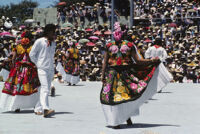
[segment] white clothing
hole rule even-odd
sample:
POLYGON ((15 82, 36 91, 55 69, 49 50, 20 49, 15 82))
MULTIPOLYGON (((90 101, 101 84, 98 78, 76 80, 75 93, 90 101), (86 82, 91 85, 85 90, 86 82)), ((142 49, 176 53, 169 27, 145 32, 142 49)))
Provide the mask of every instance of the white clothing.
POLYGON ((48 96, 50 91, 51 85, 52 79, 53 81, 54 71, 54 57, 56 45, 55 42, 51 42, 51 45, 48 46, 48 40, 44 37, 43 37, 36 40, 29 54, 31 61, 34 62, 37 67, 38 71, 38 75, 41 85, 40 89, 39 90, 40 94, 40 98, 38 101, 38 102, 35 107, 35 112, 41 112, 45 109, 49 109, 49 107, 48 96))
POLYGON ((115 126, 121 124, 126 121, 126 120, 132 116, 140 115, 139 114, 139 110, 140 106, 152 97, 156 92, 164 87, 171 81, 171 77, 162 62, 157 68, 145 91, 144 92, 141 97, 134 101, 131 101, 129 102, 116 105, 113 106, 109 105, 102 104, 102 108, 108 125, 115 126))
POLYGON ((41 85, 40 90, 39 88, 40 97, 35 107, 35 110, 33 111, 37 112, 41 112, 45 109, 50 109, 49 106, 48 96, 50 92, 51 87, 51 83, 53 79, 54 74, 55 73, 49 70, 46 70, 38 69, 38 75, 41 85))
POLYGON ((10 72, 3 68, 2 69, 0 72, 0 76, 4 77, 3 78, 3 81, 6 81, 8 77, 10 72))
POLYGON ((49 70, 54 70, 54 57, 56 45, 55 42, 51 42, 51 45, 48 46, 48 40, 44 37, 37 39, 34 44, 29 54, 31 61, 34 62, 38 69, 49 70))
POLYGON ((0 106, 1 112, 9 111, 13 111, 17 109, 33 109, 35 106, 39 98, 39 94, 37 91, 36 93, 26 96, 20 95, 16 95, 14 96, 4 93, 1 94, 0 102, 0 106))
POLYGON ((147 59, 148 58, 152 58, 159 57, 159 58, 162 62, 166 62, 165 61, 167 57, 167 53, 166 50, 162 47, 157 48, 154 46, 150 47, 149 47, 145 53, 145 58, 147 59))
POLYGON ((13 24, 11 21, 5 21, 4 26, 9 29, 12 28, 13 24))
POLYGON ((70 74, 68 74, 65 72, 63 67, 59 61, 56 67, 56 70, 62 75, 62 79, 66 82, 71 83, 73 85, 74 84, 78 84, 76 83, 80 82, 80 76, 74 76, 70 74))

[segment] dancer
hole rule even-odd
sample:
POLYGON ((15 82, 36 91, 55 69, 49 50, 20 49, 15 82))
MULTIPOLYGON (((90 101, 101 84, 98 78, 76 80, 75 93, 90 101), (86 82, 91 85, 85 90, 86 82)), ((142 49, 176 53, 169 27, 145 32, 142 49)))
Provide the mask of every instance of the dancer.
POLYGON ((54 114, 55 111, 49 108, 49 105, 48 96, 50 92, 51 83, 53 79, 54 75, 54 57, 55 49, 56 45, 54 41, 55 37, 55 34, 56 26, 52 24, 47 24, 44 29, 44 37, 42 37, 36 40, 29 55, 31 59, 31 61, 35 63, 37 67, 38 75, 41 84, 40 93, 40 98, 38 101, 38 102, 35 107, 35 113, 40 115, 41 114, 43 113, 44 117, 49 117, 54 114))
POLYGON ((15 110, 15 112, 20 112, 20 109, 31 108, 32 108, 36 105, 38 98, 38 94, 37 92, 40 85, 39 79, 38 78, 36 66, 32 63, 28 55, 31 49, 32 45, 31 41, 32 39, 32 35, 28 32, 26 32, 24 36, 21 40, 21 43, 17 45, 13 52, 12 63, 11 61, 12 65, 9 75, 8 79, 5 82, 2 92, 2 94, 0 104, 1 102, 0 107, 7 111, 11 111, 15 110))
POLYGON ((146 59, 150 58, 148 59, 157 57, 162 61, 160 62, 165 62, 165 61, 167 58, 167 54, 166 50, 161 46, 163 46, 162 39, 159 37, 158 36, 155 40, 155 42, 153 46, 149 47, 145 53, 145 57, 146 59))
MULTIPOLYGON (((165 63, 167 61, 165 61, 167 58, 167 53, 165 49, 163 47, 163 43, 161 38, 159 37, 158 36, 155 40, 154 45, 148 48, 146 52, 145 53, 145 58, 148 59, 155 58, 159 58, 161 62, 165 63)), ((166 72, 168 72, 168 74, 170 77, 170 79, 173 79, 173 77, 171 73, 166 69, 166 72)), ((161 93, 162 91, 162 89, 158 90, 158 93, 161 93)))
POLYGON ((58 70, 61 75, 62 73, 62 77, 65 82, 68 82, 69 85, 75 85, 80 81, 79 70, 80 72, 79 54, 79 50, 78 50, 73 42, 71 42, 71 47, 67 49, 67 52, 62 53, 62 58, 61 62, 58 62, 57 69, 58 70), (62 65, 61 63, 62 61, 62 65))
POLYGON ((166 72, 158 73, 158 71, 164 67, 161 63, 158 67, 160 60, 158 59, 142 59, 138 57, 134 44, 131 43, 125 40, 123 40, 125 31, 121 28, 119 23, 115 23, 114 39, 116 40, 111 42, 106 45, 107 50, 104 56, 104 61, 102 71, 102 78, 103 86, 100 95, 100 99, 102 104, 102 108, 108 125, 112 126, 114 128, 120 128, 120 124, 127 121, 128 125, 132 125, 131 116, 139 115, 139 107, 147 100, 153 96, 156 92, 157 88, 161 88, 165 86, 169 81, 164 78, 160 78, 161 73, 162 75, 166 72), (133 58, 136 63, 137 64, 133 64, 133 58))

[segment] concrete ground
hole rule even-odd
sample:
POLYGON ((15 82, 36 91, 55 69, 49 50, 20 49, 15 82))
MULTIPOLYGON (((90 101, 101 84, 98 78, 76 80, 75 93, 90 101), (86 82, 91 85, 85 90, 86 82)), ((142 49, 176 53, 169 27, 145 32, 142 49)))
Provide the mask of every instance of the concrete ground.
MULTIPOLYGON (((122 129, 118 130, 115 130, 107 126, 104 117, 99 99, 99 95, 101 88, 101 82, 81 82, 76 86, 68 86, 64 84, 55 83, 56 91, 56 97, 50 97, 50 104, 51 108, 55 109, 56 113, 52 118, 44 118, 41 116, 37 116, 33 114, 33 110, 25 110, 20 113, 7 112, 5 113, 0 113, 0 134, 200 134, 200 88, 199 84, 170 84, 166 86, 162 93, 158 93, 150 100, 141 107, 140 111, 140 115, 136 117, 132 117, 134 124, 128 127, 124 124, 122 125, 122 129)), ((0 83, 0 89, 2 89, 3 83, 0 83)))

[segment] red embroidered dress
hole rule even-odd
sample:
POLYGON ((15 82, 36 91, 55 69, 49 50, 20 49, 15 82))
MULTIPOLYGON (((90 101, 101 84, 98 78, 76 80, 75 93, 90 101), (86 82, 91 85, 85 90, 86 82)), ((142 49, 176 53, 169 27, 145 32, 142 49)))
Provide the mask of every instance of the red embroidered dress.
POLYGON ((30 61, 29 54, 31 47, 30 47, 26 49, 21 45, 17 45, 16 47, 17 48, 13 50, 16 51, 17 55, 15 65, 13 68, 11 68, 9 76, 4 85, 2 92, 8 94, 15 96, 16 95, 29 95, 34 93, 37 92, 37 89, 40 85, 39 78, 38 80, 37 70, 33 63, 30 61))
POLYGON ((131 53, 135 52, 136 54, 135 45, 130 42, 126 41, 122 41, 122 42, 119 46, 115 44, 115 42, 108 43, 106 46, 107 48, 107 52, 109 53, 108 60, 108 65, 106 69, 105 75, 105 79, 106 81, 103 85, 100 96, 100 99, 102 104, 111 105, 121 104, 122 103, 135 100, 139 98, 142 95, 146 88, 155 71, 156 67, 155 65, 144 66, 140 66, 135 64, 133 64, 131 53))

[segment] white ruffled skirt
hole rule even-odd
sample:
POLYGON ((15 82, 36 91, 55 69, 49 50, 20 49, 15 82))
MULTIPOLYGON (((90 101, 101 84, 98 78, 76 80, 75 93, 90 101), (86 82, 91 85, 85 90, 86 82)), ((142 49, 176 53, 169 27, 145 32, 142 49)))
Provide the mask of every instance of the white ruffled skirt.
POLYGON ((68 74, 65 72, 63 67, 59 61, 56 67, 56 70, 62 75, 62 79, 66 82, 73 84, 78 84, 76 83, 80 82, 80 76, 74 76, 70 74, 68 74))
POLYGON ((36 104, 39 99, 39 94, 38 92, 27 96, 19 95, 17 95, 13 96, 5 93, 1 93, 0 104, 1 113, 2 112, 9 111, 13 111, 17 109, 29 109, 34 108, 36 104))
POLYGON ((6 81, 9 75, 9 71, 7 71, 7 70, 2 68, 2 70, 0 72, 0 76, 4 77, 3 78, 3 81, 6 81))

